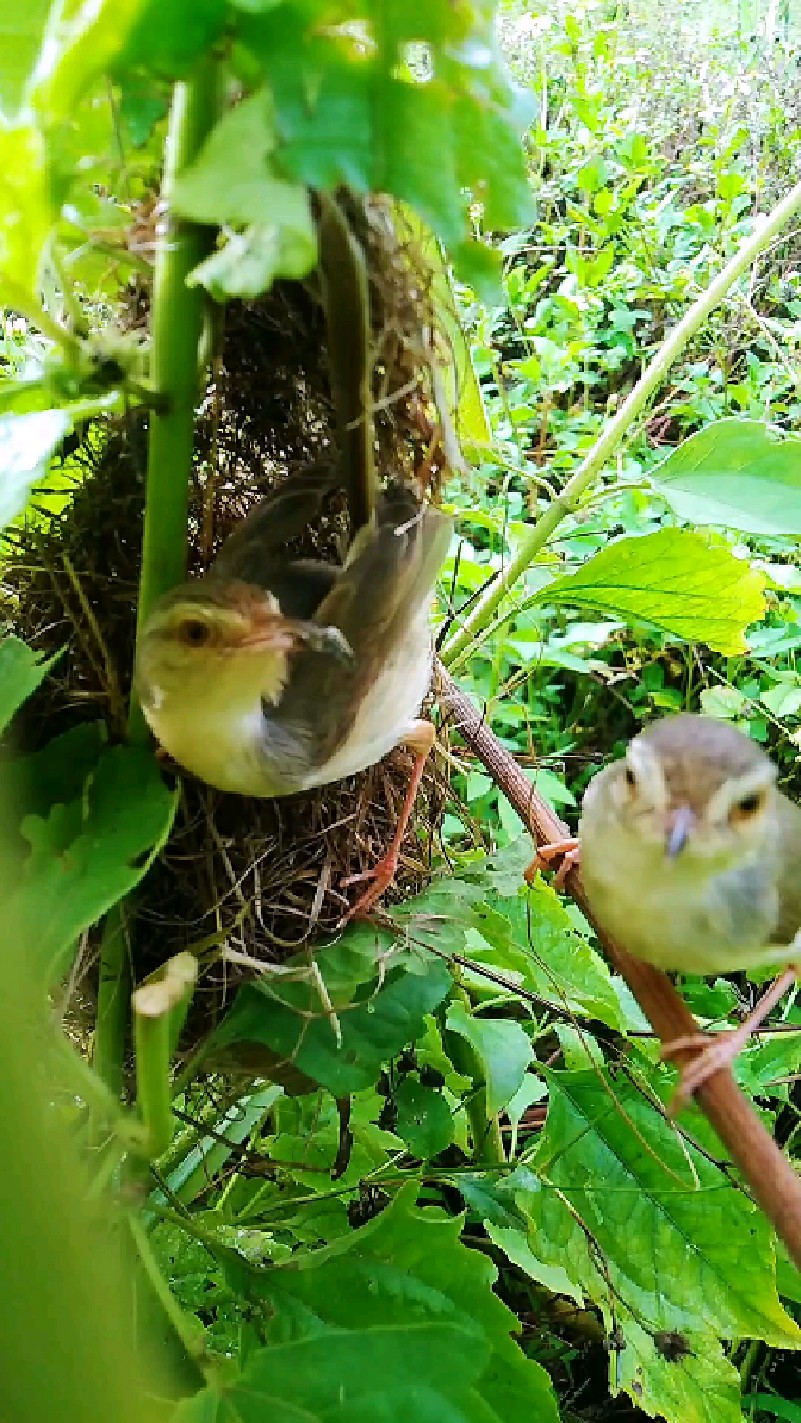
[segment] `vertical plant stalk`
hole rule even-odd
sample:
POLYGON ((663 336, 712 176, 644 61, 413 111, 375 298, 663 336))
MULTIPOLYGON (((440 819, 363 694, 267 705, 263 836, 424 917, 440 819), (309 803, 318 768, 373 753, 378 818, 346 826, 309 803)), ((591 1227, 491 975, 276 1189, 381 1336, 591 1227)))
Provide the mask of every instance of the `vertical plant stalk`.
POLYGON ((563 519, 575 509, 584 492, 618 447, 654 392, 658 389, 671 367, 714 309, 720 304, 733 284, 771 242, 801 207, 801 185, 795 185, 769 216, 747 240, 669 334, 615 416, 611 419, 562 492, 551 503, 523 541, 515 557, 477 603, 471 614, 441 651, 442 662, 452 670, 463 664, 470 651, 490 623, 498 606, 547 542, 563 519))
POLYGON ((145 1153, 148 1160, 158 1159, 169 1147, 173 1138, 172 1094, 170 1076, 170 1065, 186 1016, 197 979, 198 965, 194 955, 185 951, 173 957, 133 993, 138 1106, 140 1116, 145 1132, 145 1153))
MULTIPOLYGON (((473 1146, 473 1160, 476 1165, 504 1164, 506 1160, 498 1117, 488 1112, 485 1079, 485 1069, 478 1054, 469 1042, 458 1033, 445 1029, 448 1053, 457 1071, 472 1080, 474 1086, 465 1104, 465 1108, 473 1146)), ((472 1012, 472 1004, 466 991, 458 986, 454 989, 453 1000, 461 1002, 468 1012, 472 1012)))
POLYGON ((369 283, 364 253, 335 197, 320 193, 320 217, 318 222, 319 266, 326 324, 329 372, 337 430, 343 487, 347 492, 351 540, 372 518, 376 486, 372 405, 372 369, 369 283))
MULTIPOLYGON (((186 530, 196 402, 199 394, 198 353, 204 314, 203 290, 186 286, 187 275, 202 259, 209 245, 209 230, 173 217, 170 208, 176 176, 194 159, 215 121, 219 83, 218 66, 213 60, 203 60, 191 81, 175 85, 166 146, 162 196, 167 216, 156 259, 153 288, 151 332, 151 379, 159 407, 150 416, 142 563, 138 607, 137 634, 159 596, 184 577, 186 563, 186 530)), ((130 1011, 130 974, 126 906, 122 902, 107 915, 102 943, 94 1056, 95 1068, 116 1096, 122 1090, 124 1046, 130 1011)), ((147 744, 149 733, 136 697, 132 698, 127 731, 132 744, 147 744)))

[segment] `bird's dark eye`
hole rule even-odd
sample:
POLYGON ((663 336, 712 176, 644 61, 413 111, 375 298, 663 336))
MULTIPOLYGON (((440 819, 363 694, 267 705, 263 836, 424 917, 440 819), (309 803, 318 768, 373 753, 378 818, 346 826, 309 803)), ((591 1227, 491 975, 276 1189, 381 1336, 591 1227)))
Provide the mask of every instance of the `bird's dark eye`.
POLYGON ((185 619, 180 626, 179 633, 181 640, 185 645, 193 647, 201 647, 210 641, 211 629, 207 623, 199 619, 185 619))
POLYGON ((733 821, 746 820, 754 817, 760 810, 764 801, 764 794, 760 792, 754 792, 743 797, 733 805, 730 816, 733 821))
POLYGON ((634 789, 636 786, 636 776, 631 767, 627 765, 625 769, 625 781, 629 789, 634 789))

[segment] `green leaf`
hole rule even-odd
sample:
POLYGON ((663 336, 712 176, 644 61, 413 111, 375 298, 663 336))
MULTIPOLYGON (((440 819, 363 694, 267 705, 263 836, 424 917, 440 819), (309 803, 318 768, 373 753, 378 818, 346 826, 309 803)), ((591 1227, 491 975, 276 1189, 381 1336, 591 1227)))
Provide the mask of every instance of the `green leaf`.
POLYGON ((562 1266, 591 1299, 608 1312, 611 1293, 644 1324, 658 1331, 703 1332, 709 1338, 756 1337, 778 1347, 800 1348, 801 1331, 780 1305, 776 1291, 774 1255, 770 1229, 758 1209, 729 1182, 710 1157, 695 1149, 621 1074, 614 1079, 591 1072, 547 1074, 552 1093, 545 1130, 533 1162, 539 1181, 528 1171, 514 1173, 521 1183, 514 1200, 529 1219, 529 1247, 543 1263, 562 1266))
POLYGON ((0 11, 0 114, 9 119, 15 115, 22 100, 26 81, 32 69, 40 47, 44 24, 50 5, 49 0, 26 0, 25 5, 4 5, 0 11))
POLYGON ((775 1394, 759 1393, 749 1394, 749 1406, 756 1412, 763 1412, 770 1417, 781 1420, 781 1423, 801 1423, 801 1404, 781 1397, 775 1394))
POLYGON ((182 171, 175 184, 174 203, 177 212, 196 221, 212 223, 271 224, 276 220, 276 204, 283 202, 283 192, 297 192, 297 186, 278 182, 271 166, 276 143, 274 110, 269 93, 262 89, 224 114, 212 131, 195 161, 182 171))
MULTIPOLYGON (((502 259, 497 249, 478 242, 460 242, 451 248, 451 253, 455 270, 459 279, 471 288, 482 303, 486 305, 499 305, 503 301, 502 268, 502 259)), ((484 434, 481 439, 489 439, 484 434)))
MULTIPOLYGON (((525 1358, 509 1335, 519 1327, 515 1316, 492 1292, 497 1272, 491 1262, 459 1241, 461 1223, 433 1210, 416 1208, 417 1183, 411 1182, 380 1215, 359 1230, 318 1251, 297 1252, 285 1267, 280 1264, 250 1279, 251 1288, 267 1301, 272 1313, 271 1338, 282 1347, 328 1330, 334 1358, 338 1339, 351 1334, 362 1341, 353 1377, 338 1366, 326 1367, 324 1350, 312 1381, 294 1387, 308 1387, 307 1406, 323 1410, 322 1418, 360 1419, 365 1423, 430 1419, 432 1423, 504 1423, 517 1417, 536 1418, 539 1423, 558 1423, 549 1379, 540 1366, 525 1358), (433 1328, 450 1331, 440 1342, 439 1372, 430 1375, 426 1340, 434 1341, 433 1328), (402 1359, 404 1335, 410 1348, 420 1348, 420 1375, 408 1359, 404 1369, 395 1364, 396 1346, 402 1359), (424 1391, 418 1399, 411 1390, 418 1386, 424 1391), (366 1392, 364 1404, 353 1389, 366 1392), (339 1396, 344 1389, 350 1409, 339 1396)), ((265 1374, 272 1377, 266 1363, 275 1352, 280 1370, 283 1355, 272 1346, 264 1355, 265 1374)))
POLYGON ((470 1386, 487 1356, 480 1344, 451 1324, 433 1321, 372 1327, 369 1331, 347 1328, 319 1330, 315 1336, 278 1342, 269 1348, 255 1350, 242 1374, 223 1384, 213 1385, 177 1407, 173 1423, 350 1423, 442 1423, 492 1423, 497 1415, 470 1406, 470 1386), (451 1405, 447 1394, 458 1395, 451 1405))
POLYGON ((106 739, 105 725, 97 722, 82 724, 53 739, 38 752, 0 762, 0 803, 12 807, 20 817, 31 814, 47 817, 53 804, 81 797, 87 779, 95 767, 106 739))
POLYGON ((449 1006, 445 1027, 468 1041, 478 1056, 484 1068, 487 1112, 492 1116, 502 1110, 520 1088, 527 1069, 534 1056, 532 1045, 521 1024, 508 1019, 490 1019, 470 1014, 462 1002, 456 1001, 449 1006))
POLYGON ((467 189, 484 208, 488 227, 513 226, 530 218, 532 202, 519 139, 531 112, 531 100, 511 85, 494 36, 492 9, 482 5, 443 8, 439 3, 434 7, 383 6, 377 23, 367 24, 367 46, 361 33, 347 35, 337 6, 317 8, 313 26, 303 4, 286 4, 241 17, 239 32, 243 48, 261 69, 273 98, 281 145, 277 155, 281 173, 316 188, 350 187, 359 192, 383 191, 408 202, 448 246, 463 242, 467 231, 467 189), (397 37, 413 15, 411 30, 429 37, 431 71, 421 83, 409 69, 398 74, 397 37), (455 26, 463 36, 457 44, 447 38, 455 26))
MULTIPOLYGON (((170 1160, 164 1179, 170 1194, 170 1200, 189 1204, 202 1194, 236 1150, 263 1121, 281 1095, 281 1088, 271 1085, 240 1099, 231 1107, 204 1119, 203 1126, 211 1135, 195 1129, 191 1129, 193 1144, 187 1146, 184 1154, 177 1164, 173 1164, 173 1152, 169 1152, 170 1160)), ((159 1204, 167 1204, 167 1198, 160 1189, 152 1191, 150 1199, 159 1204)))
MULTIPOLYGON (((10 126, 0 125, 0 301, 11 308, 35 298, 42 254, 56 216, 49 185, 43 136, 34 125, 18 123, 10 126)), ((0 472, 5 462, 6 437, 0 429, 0 472)), ((3 482, 0 486, 0 511, 6 503, 3 482)))
POLYGON ((143 7, 144 0, 54 0, 50 10, 37 63, 27 87, 26 98, 47 127, 65 120, 74 121, 75 111, 88 92, 95 78, 110 67, 124 46, 132 28, 143 7))
MULTIPOLYGON (((483 952, 480 944, 471 943, 470 957, 477 962, 510 974, 524 988, 544 999, 577 1012, 597 1018, 615 1028, 624 1026, 616 984, 607 965, 585 937, 577 933, 562 901, 552 888, 540 879, 526 892, 519 874, 514 892, 506 898, 488 893, 486 902, 474 908, 470 920, 489 949, 483 952)), ((530 841, 524 836, 526 854, 531 855, 530 841)))
POLYGON ((580 1307, 584 1302, 584 1292, 559 1263, 544 1263, 532 1250, 525 1231, 514 1227, 494 1224, 491 1219, 485 1219, 484 1223, 489 1237, 504 1253, 511 1263, 550 1292, 572 1298, 580 1307))
MULTIPOLYGON (((49 459, 72 428, 72 421, 67 410, 52 409, 22 414, 9 414, 0 416, 0 528, 4 527, 24 509, 31 486, 42 479, 49 459)), ((0 128, 0 148, 2 145, 2 132, 0 128)))
POLYGON ((369 972, 370 983, 361 982, 354 999, 353 984, 346 984, 343 992, 337 990, 336 976, 350 947, 342 944, 326 949, 317 962, 332 1012, 321 998, 316 979, 308 971, 308 960, 298 961, 299 972, 307 965, 303 981, 292 983, 262 981, 241 986, 230 1011, 209 1042, 212 1050, 240 1041, 261 1044, 277 1057, 278 1065, 289 1063, 312 1081, 328 1088, 336 1098, 373 1085, 382 1064, 422 1032, 425 1016, 443 999, 452 981, 446 965, 437 961, 428 962, 424 972, 408 964, 394 969, 379 987, 375 981, 375 956, 369 972))
POLYGON ((14 636, 8 636, 0 640, 0 735, 4 732, 18 708, 40 685, 50 668, 61 655, 60 651, 47 659, 14 636))
POLYGON ((801 536, 801 438, 779 437, 762 421, 729 418, 715 422, 687 438, 656 467, 651 476, 655 489, 662 494, 679 518, 697 525, 720 525, 742 531, 774 537, 801 536))
POLYGON ((619 1355, 619 1382, 646 1414, 673 1423, 742 1423, 740 1376, 737 1370, 725 1355, 718 1341, 705 1336, 651 1336, 628 1312, 622 1311, 619 1320, 625 1344, 619 1355), (670 1354, 671 1347, 679 1350, 677 1355, 670 1354))
POLYGON ((87 777, 78 799, 53 805, 47 815, 28 814, 20 827, 31 851, 20 868, 10 903, 23 938, 49 984, 67 969, 78 936, 139 882, 168 836, 177 803, 177 793, 169 790, 162 780, 154 757, 148 752, 124 745, 103 750, 96 766, 87 777))
POLYGON ((285 188, 293 201, 284 207, 279 224, 268 226, 251 226, 241 234, 232 234, 223 247, 193 269, 187 280, 189 286, 202 285, 216 301, 221 302, 234 298, 252 300, 268 290, 278 277, 298 279, 306 275, 314 265, 317 257, 316 239, 306 194, 301 190, 285 188), (299 208, 296 218, 289 213, 290 206, 299 208))
POLYGON ((688 531, 665 529, 652 534, 620 539, 600 551, 572 575, 554 580, 535 595, 539 602, 587 606, 649 622, 689 642, 702 642, 717 651, 732 654, 746 650, 744 628, 764 615, 764 578, 725 547, 708 543, 702 536, 688 531))
POLYGON ((401 1082, 393 1095, 397 1111, 397 1121, 396 1132, 414 1155, 424 1160, 430 1159, 451 1144, 454 1138, 454 1124, 450 1108, 442 1093, 424 1085, 411 1075, 401 1082))
POLYGON ((162 78, 173 79, 185 76, 196 59, 213 45, 221 33, 227 18, 227 8, 223 0, 146 0, 138 6, 138 12, 117 65, 125 73, 144 71, 162 78))

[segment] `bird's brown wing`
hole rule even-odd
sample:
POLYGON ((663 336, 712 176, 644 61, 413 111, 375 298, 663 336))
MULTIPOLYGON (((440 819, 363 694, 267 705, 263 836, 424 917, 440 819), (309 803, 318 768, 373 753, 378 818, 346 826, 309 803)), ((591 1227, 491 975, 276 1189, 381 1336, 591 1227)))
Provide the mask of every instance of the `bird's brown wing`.
POLYGON ((323 457, 318 461, 293 474, 256 505, 225 542, 207 576, 249 582, 269 589, 281 597, 274 585, 277 570, 292 566, 286 552, 287 543, 300 535, 319 514, 326 495, 342 481, 335 461, 328 457, 323 457))
POLYGON ((453 521, 429 505, 421 508, 413 492, 401 486, 390 486, 378 499, 376 524, 357 539, 346 565, 314 616, 318 624, 337 627, 350 646, 354 658, 348 667, 324 651, 300 651, 292 658, 292 668, 278 708, 268 713, 287 727, 302 729, 316 765, 323 764, 345 742, 365 693, 395 659, 396 652, 405 637, 417 640, 410 656, 423 660, 429 657, 430 638, 425 613, 438 571, 449 546, 453 521))
POLYGON ((779 813, 780 835, 774 852, 781 857, 781 871, 779 883, 780 901, 780 918, 774 941, 788 944, 801 928, 801 808, 782 795, 780 796, 779 813))

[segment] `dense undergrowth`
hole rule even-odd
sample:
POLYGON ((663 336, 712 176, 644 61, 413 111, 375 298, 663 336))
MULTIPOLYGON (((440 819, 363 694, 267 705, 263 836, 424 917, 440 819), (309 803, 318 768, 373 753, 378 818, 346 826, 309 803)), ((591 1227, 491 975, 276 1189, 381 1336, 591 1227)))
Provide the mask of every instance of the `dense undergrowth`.
MULTIPOLYGON (((64 1420, 165 1416, 182 1423, 347 1423, 609 1423, 657 1415, 673 1423, 798 1420, 801 1280, 695 1110, 676 1127, 663 1113, 673 1079, 629 990, 604 962, 578 913, 543 884, 521 887, 531 843, 484 771, 457 745, 447 770, 467 812, 444 817, 431 887, 379 927, 356 925, 289 978, 262 976, 241 988, 211 1045, 252 1048, 249 1080, 181 1067, 169 1078, 181 992, 151 1030, 137 1019, 138 1118, 121 1110, 105 1082, 15 1010, 33 980, 63 978, 85 929, 133 888, 168 833, 175 807, 145 746, 99 748, 80 735, 66 760, 44 754, 21 832, 30 853, 9 897, 5 1039, 7 1159, 0 1199, 16 1293, 0 1283, 0 1317, 18 1363, 14 1418, 37 1423, 54 1411, 35 1348, 64 1373, 64 1420), (63 1083, 57 1114, 35 1097, 42 1077, 63 1083), (269 1077, 286 1060, 295 1071, 285 1090, 269 1077), (137 1313, 121 1278, 141 1281, 137 1313), (61 1128, 66 1166, 59 1195, 57 1163, 61 1128), (131 1350, 131 1315, 146 1336, 131 1350)), ((202 280, 219 298, 307 271, 314 257, 302 184, 372 186, 371 145, 394 143, 398 194, 423 213, 455 256, 455 288, 481 394, 459 428, 469 463, 444 491, 458 514, 459 541, 442 575, 443 655, 491 574, 505 567, 595 444, 669 331, 795 181, 801 149, 800 37, 780 12, 719 33, 623 4, 506 6, 504 50, 527 95, 528 196, 515 174, 504 80, 468 45, 450 72, 471 129, 445 197, 427 181, 439 169, 429 114, 425 173, 378 124, 338 105, 361 71, 317 34, 314 77, 292 89, 297 51, 271 22, 306 23, 303 5, 236 4, 184 7, 175 0, 152 56, 145 22, 117 55, 115 130, 126 159, 78 166, 91 124, 63 123, 81 66, 94 77, 78 26, 57 84, 42 76, 34 107, 53 171, 78 204, 58 218, 47 309, 7 296, 2 418, 52 416, 35 452, 12 447, 5 468, 21 486, 81 419, 139 398, 149 370, 137 337, 109 345, 121 284, 148 273, 154 235, 142 207, 164 139, 165 83, 231 35, 238 84, 272 84, 290 157, 255 216, 248 158, 267 121, 248 100, 225 114, 182 196, 187 216, 219 224, 227 244, 203 259, 202 280), (477 246, 460 241, 459 204, 494 152, 499 185, 469 211, 477 246), (488 91, 504 120, 488 136, 476 117, 488 91), (502 285, 493 292, 487 247, 502 257, 502 285), (326 124, 305 126, 321 93, 326 124)), ((451 667, 544 795, 572 820, 588 777, 647 718, 683 707, 733 719, 772 749, 789 793, 800 795, 801 499, 797 462, 770 528, 750 488, 727 525, 711 502, 684 505, 660 465, 680 442, 711 427, 724 476, 744 435, 721 421, 745 419, 763 457, 772 431, 793 437, 801 409, 801 238, 791 224, 729 290, 499 610, 451 667), (586 572, 596 554, 632 558, 655 537, 677 597, 654 583, 622 605, 586 572), (581 569, 591 588, 581 595, 550 581, 581 569)), ((763 1039, 740 1058, 737 1074, 789 1155, 797 1149, 799 1036, 791 1032, 763 1039)), ((682 985, 695 1013, 717 1025, 756 991, 743 978, 682 985)), ((27 240, 43 230, 35 161, 0 190, 7 211, 26 202, 27 240)), ((47 671, 7 641, 2 668, 19 701, 47 671)), ((0 281, 24 262, 19 241, 0 227, 0 281)), ((429 40, 436 54, 459 8, 433 4, 429 40)), ((393 20, 375 45, 406 36, 403 4, 368 8, 393 20)), ((359 7, 332 7, 331 31, 359 7)), ((112 52, 113 17, 94 39, 112 52)), ((92 124, 108 101, 104 75, 92 124)))

